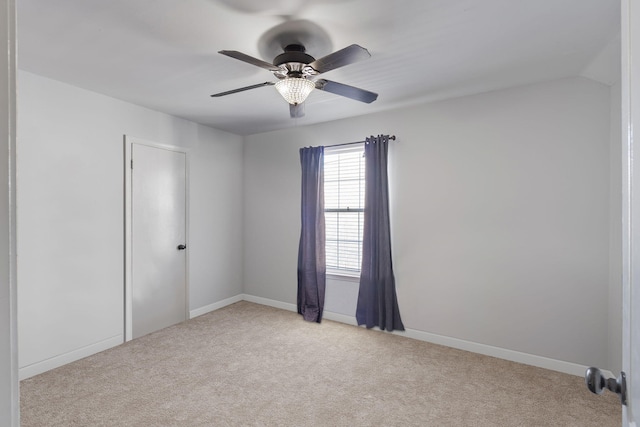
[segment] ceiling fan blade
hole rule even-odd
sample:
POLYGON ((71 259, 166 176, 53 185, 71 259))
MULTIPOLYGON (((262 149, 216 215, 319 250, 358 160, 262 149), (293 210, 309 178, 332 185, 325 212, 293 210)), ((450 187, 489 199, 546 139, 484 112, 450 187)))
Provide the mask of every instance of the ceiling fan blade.
POLYGON ((265 86, 271 86, 275 84, 274 82, 263 82, 265 83, 261 83, 245 87, 235 89, 210 95, 212 97, 219 97, 227 95, 245 91, 265 86))
POLYGON ((300 103, 302 104, 289 104, 290 110, 290 114, 291 118, 299 118, 304 117, 305 113, 304 103, 300 103))
POLYGON ((363 102, 370 103, 376 100, 378 96, 378 94, 352 86, 323 79, 316 80, 316 89, 342 96, 363 102))
POLYGON ((235 59, 266 69, 270 71, 281 71, 281 68, 269 63, 237 51, 231 50, 222 50, 217 52, 235 59))
POLYGON ((356 44, 354 44, 347 47, 327 55, 312 62, 308 65, 319 73, 323 73, 370 57, 371 56, 368 50, 356 44))

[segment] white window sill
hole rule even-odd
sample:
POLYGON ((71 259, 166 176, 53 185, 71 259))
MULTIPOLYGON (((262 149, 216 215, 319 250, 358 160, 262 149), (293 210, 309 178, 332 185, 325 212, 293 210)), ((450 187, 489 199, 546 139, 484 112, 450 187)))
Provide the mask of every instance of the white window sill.
POLYGON ((328 270, 326 273, 326 278, 336 280, 354 282, 359 282, 360 278, 359 273, 352 273, 340 271, 332 270, 328 270))

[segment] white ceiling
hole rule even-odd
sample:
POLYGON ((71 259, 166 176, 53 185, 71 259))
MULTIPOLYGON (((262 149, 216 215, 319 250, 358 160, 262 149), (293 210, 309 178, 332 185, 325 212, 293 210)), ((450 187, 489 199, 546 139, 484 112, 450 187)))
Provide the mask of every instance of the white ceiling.
POLYGON ((619 0, 348 0, 90 0, 18 0, 18 60, 20 69, 237 134, 249 134, 339 119, 423 102, 581 74, 610 84, 618 68, 619 0), (315 90, 307 99, 305 118, 290 119, 287 104, 271 86, 213 99, 209 94, 276 79, 268 71, 216 53, 220 50, 237 50, 271 63, 273 58, 261 57, 258 40, 274 26, 293 20, 309 20, 328 33, 327 45, 309 53, 316 58, 355 43, 368 49, 372 58, 325 73, 321 77, 380 93, 372 105, 315 90))

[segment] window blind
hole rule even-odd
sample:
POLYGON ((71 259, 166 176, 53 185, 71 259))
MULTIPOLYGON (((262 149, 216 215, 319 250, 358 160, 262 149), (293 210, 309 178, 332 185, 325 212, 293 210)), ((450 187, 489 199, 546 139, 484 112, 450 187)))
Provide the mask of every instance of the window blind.
POLYGON ((334 149, 330 147, 325 147, 324 168, 325 215, 326 241, 326 263, 328 272, 358 274, 361 267, 364 209, 364 145, 356 145, 347 148, 341 147, 334 149))

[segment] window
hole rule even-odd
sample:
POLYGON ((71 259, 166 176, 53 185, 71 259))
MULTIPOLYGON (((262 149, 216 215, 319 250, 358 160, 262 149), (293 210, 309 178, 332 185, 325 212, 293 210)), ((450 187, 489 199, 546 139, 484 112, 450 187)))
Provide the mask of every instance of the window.
POLYGON ((364 153, 364 144, 359 144, 332 148, 326 146, 324 156, 324 191, 325 195, 326 259, 327 273, 346 276, 359 276, 361 266, 364 211, 365 170, 364 153))

